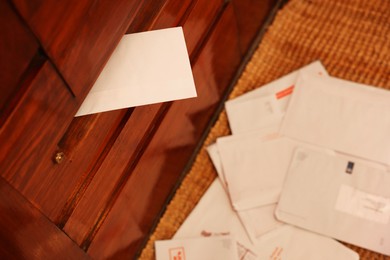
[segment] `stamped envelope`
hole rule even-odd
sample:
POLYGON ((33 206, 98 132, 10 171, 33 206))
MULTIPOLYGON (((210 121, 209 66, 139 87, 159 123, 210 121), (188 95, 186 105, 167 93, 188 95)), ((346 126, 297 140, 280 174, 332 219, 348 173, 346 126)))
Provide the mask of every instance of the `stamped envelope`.
POLYGON ((299 71, 305 71, 305 72, 326 77, 328 74, 321 62, 316 61, 283 77, 245 94, 231 100, 228 100, 225 104, 226 111, 228 116, 229 124, 233 134, 243 133, 248 131, 252 131, 269 126, 275 126, 279 127, 282 118, 286 110, 291 95, 298 76, 299 71))
POLYGON ((232 208, 227 195, 218 177, 211 185, 198 203, 197 205, 176 233, 173 239, 179 239, 216 236, 232 235, 236 239, 238 251, 239 251, 240 259, 247 260, 257 259, 250 240, 236 212, 232 208))
MULTIPOLYGON (((239 259, 246 260, 253 260, 257 259, 262 260, 276 259, 285 260, 317 259, 353 260, 360 259, 356 253, 339 243, 330 238, 296 228, 292 226, 284 224, 279 226, 260 236, 256 237, 253 244, 250 241, 236 214, 232 209, 220 182, 217 178, 212 184, 193 211, 176 233, 173 239, 185 239, 189 238, 233 235, 236 238, 238 251, 240 256, 239 259)), ((257 222, 260 226, 264 221, 264 215, 257 219, 257 222)))
POLYGON ((293 94, 281 128, 281 133, 285 135, 302 141, 332 149, 338 152, 344 153, 390 165, 390 91, 348 81, 331 77, 320 77, 306 73, 301 73, 293 94))
POLYGON ((285 222, 368 249, 390 256, 390 171, 381 164, 377 164, 350 156, 322 152, 306 148, 300 148, 296 151, 290 167, 276 212, 277 218, 285 222))
POLYGON ((209 260, 221 259, 232 260, 239 260, 238 255, 238 250, 236 241, 231 236, 217 236, 215 237, 205 237, 188 239, 160 240, 155 242, 156 256, 157 260, 209 260))

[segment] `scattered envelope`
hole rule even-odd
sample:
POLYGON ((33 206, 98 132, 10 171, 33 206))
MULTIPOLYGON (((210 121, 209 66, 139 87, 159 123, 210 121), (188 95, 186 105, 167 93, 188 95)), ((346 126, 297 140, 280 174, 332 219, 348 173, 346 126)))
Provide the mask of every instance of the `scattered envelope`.
POLYGON ((155 241, 156 257, 157 260, 197 260, 201 259, 208 260, 222 259, 231 260, 238 260, 238 250, 237 245, 235 240, 229 236, 221 236, 215 237, 185 239, 165 240, 155 241))
POLYGON ((217 174, 221 181, 225 189, 227 188, 227 185, 224 174, 223 173, 222 166, 219 153, 218 148, 216 143, 209 145, 206 149, 213 164, 215 169, 216 169, 217 174))
MULTIPOLYGON (((240 220, 245 229, 247 234, 252 242, 253 243, 257 238, 275 228, 283 224, 275 218, 274 213, 276 204, 271 204, 264 206, 258 207, 254 207, 249 209, 237 211, 236 214, 238 214, 240 220), (258 221, 261 220, 261 222, 258 221)), ((218 176, 224 189, 226 193, 230 193, 227 187, 226 179, 225 181, 221 163, 221 162, 217 145, 218 144, 214 143, 207 148, 207 150, 217 171, 218 176)), ((231 201, 228 202, 231 203, 231 201)))
POLYGON ((294 157, 287 176, 283 190, 276 212, 277 218, 285 222, 365 248, 390 256, 390 171, 381 164, 377 164, 350 156, 326 153, 305 148, 299 148, 295 153, 294 157))
POLYGON ((247 210, 237 211, 237 213, 249 237, 254 245, 260 237, 274 229, 285 224, 277 220, 274 214, 276 206, 276 204, 271 204, 269 205, 252 208, 247 210))
POLYGON ((359 259, 359 255, 357 253, 336 241, 330 238, 313 233, 289 225, 285 225, 272 231, 261 237, 255 246, 258 255, 258 259, 265 260, 300 260, 304 259, 327 260, 331 259, 334 260, 355 260, 359 259))
MULTIPOLYGON (((192 238, 203 236, 220 236, 231 235, 236 238, 238 250, 241 254, 239 259, 248 260, 261 259, 259 260, 278 259, 298 260, 305 259, 333 259, 337 260, 360 259, 356 253, 332 239, 312 233, 287 225, 280 226, 261 236, 256 238, 255 243, 251 244, 236 214, 232 209, 220 181, 216 179, 201 199, 198 204, 174 236, 174 240, 192 238)), ((263 223, 264 217, 260 217, 256 222, 261 225, 263 223)))
POLYGON ((349 154, 382 163, 390 165, 390 91, 364 85, 330 77, 320 77, 305 73, 301 73, 297 83, 280 132, 285 135, 302 141, 332 149, 336 151, 349 154))
POLYGON ((288 149, 289 143, 279 141, 279 138, 265 139, 260 138, 253 135, 239 135, 220 138, 216 141, 220 155, 223 170, 227 184, 233 207, 237 210, 243 210, 275 203, 277 202, 281 191, 285 173, 284 169, 287 169, 290 158, 286 158, 286 156, 279 156, 279 149, 288 149))
MULTIPOLYGON (((222 164, 218 147, 216 143, 209 145, 206 149, 217 172, 219 178, 220 178, 225 189, 227 189, 227 183, 225 177, 225 175, 222 168, 222 164)), ((243 134, 241 135, 235 135, 234 138, 240 138, 239 136, 243 137, 244 136, 248 134, 249 137, 252 136, 255 138, 270 139, 279 136, 278 131, 278 126, 270 126, 272 127, 268 127, 257 130, 256 132, 243 134)), ((222 137, 225 138, 229 138, 232 136, 227 136, 229 137, 222 137)))
POLYGON ((172 28, 124 35, 108 62, 76 114, 78 116, 118 109, 174 100, 195 97, 197 96, 183 32, 181 27, 172 28))
POLYGON ((245 94, 226 102, 225 106, 229 121, 229 124, 233 134, 244 133, 244 132, 257 130, 269 126, 275 126, 279 127, 282 118, 286 110, 292 92, 298 76, 299 71, 303 71, 325 77, 329 75, 321 63, 322 62, 316 61, 283 77, 245 94))
POLYGON ((233 135, 219 138, 207 150, 220 178, 210 188, 177 233, 175 238, 234 235, 237 239, 237 246, 242 259, 359 259, 359 255, 330 237, 385 254, 390 255, 390 170, 390 138, 386 138, 390 128, 390 92, 330 77, 320 62, 315 62, 282 78, 232 100, 226 102, 226 110, 233 135))
POLYGON ((230 197, 233 205, 236 210, 242 210, 277 203, 279 198, 288 169, 295 149, 300 146, 315 147, 286 137, 274 136, 268 139, 256 137, 256 133, 250 134, 235 135, 217 139, 217 144, 222 164, 223 171, 228 188, 230 197))
POLYGON ((228 111, 229 120, 231 129, 234 134, 244 133, 249 131, 253 131, 267 127, 271 126, 275 126, 279 127, 280 124, 284 115, 284 111, 281 110, 280 105, 275 95, 267 95, 269 96, 257 97, 249 100, 245 100, 237 103, 232 103, 226 106, 226 110, 228 111))
POLYGON ((234 235, 236 239, 246 244, 250 243, 243 227, 236 213, 232 208, 226 193, 218 177, 211 185, 183 224, 178 230, 173 238, 188 238, 200 236, 207 236, 207 234, 214 235, 234 235))
POLYGON ((231 235, 235 237, 239 251, 244 258, 240 257, 240 259, 251 260, 249 259, 254 259, 255 253, 248 236, 236 212, 232 208, 226 193, 218 177, 211 185, 188 217, 175 234, 174 239, 178 239, 200 237, 231 235))

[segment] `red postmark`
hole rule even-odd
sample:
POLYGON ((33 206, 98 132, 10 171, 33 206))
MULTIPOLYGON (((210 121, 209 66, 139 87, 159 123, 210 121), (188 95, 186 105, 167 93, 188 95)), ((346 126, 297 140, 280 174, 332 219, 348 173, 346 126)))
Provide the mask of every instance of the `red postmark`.
POLYGON ((185 260, 185 252, 183 247, 176 247, 178 248, 173 248, 169 249, 169 254, 170 258, 168 259, 173 260, 185 260))
POLYGON ((291 94, 293 92, 294 86, 294 85, 291 86, 277 93, 276 94, 276 98, 279 99, 280 99, 291 94))

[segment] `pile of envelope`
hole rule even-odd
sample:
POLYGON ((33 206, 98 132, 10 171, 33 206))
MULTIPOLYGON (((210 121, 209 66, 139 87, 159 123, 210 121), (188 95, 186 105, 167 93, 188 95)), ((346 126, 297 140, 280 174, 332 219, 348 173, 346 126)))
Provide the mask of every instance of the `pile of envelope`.
POLYGON ((277 80, 229 101, 225 104, 232 135, 218 138, 216 143, 207 148, 219 176, 211 186, 172 240, 156 241, 156 259, 359 259, 358 254, 337 241, 342 241, 390 256, 390 91, 331 77, 320 62, 316 61, 277 80))

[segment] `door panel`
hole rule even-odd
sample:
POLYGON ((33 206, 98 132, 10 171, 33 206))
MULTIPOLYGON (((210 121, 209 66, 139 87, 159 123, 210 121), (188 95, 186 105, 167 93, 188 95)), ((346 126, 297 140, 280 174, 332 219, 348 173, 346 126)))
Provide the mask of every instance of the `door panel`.
POLYGON ((1 259, 89 259, 85 252, 81 249, 59 229, 43 215, 31 204, 9 185, 0 176, 0 255, 1 259))
POLYGON ((0 1, 0 29, 1 33, 0 50, 0 55, 1 59, 0 66, 0 127, 12 108, 14 100, 20 91, 20 81, 26 76, 25 72, 29 66, 34 67, 39 67, 39 62, 35 61, 34 57, 37 55, 39 47, 38 43, 28 29, 24 26, 23 22, 12 9, 12 6, 9 5, 7 1, 0 1))
POLYGON ((224 79, 226 74, 233 75, 241 59, 239 44, 236 37, 237 30, 232 29, 235 25, 232 7, 228 6, 225 11, 207 44, 194 65, 193 70, 199 97, 186 100, 176 101, 171 104, 156 132, 139 161, 134 168, 123 169, 122 172, 128 176, 124 186, 115 203, 104 222, 100 223, 100 227, 88 251, 92 257, 124 257, 134 255, 137 251, 151 229, 151 224, 159 214, 165 202, 183 173, 186 165, 202 135, 204 129, 216 108, 218 102, 226 89, 229 79, 224 79), (223 61, 218 58, 224 57, 223 61))
MULTIPOLYGON (((57 152, 56 145, 66 129, 74 114, 78 104, 54 69, 49 61, 45 61, 42 66, 38 71, 32 70, 29 77, 22 83, 24 91, 18 100, 14 108, 5 121, 0 132, 0 141, 1 145, 0 150, 0 172, 3 177, 30 200, 35 204, 35 197, 40 193, 45 194, 46 188, 53 185, 61 186, 61 183, 52 183, 58 176, 49 175, 44 169, 46 165, 56 164, 54 158, 57 152)), ((46 199, 51 201, 52 198, 47 194, 46 199)))
POLYGON ((42 1, 40 0, 12 0, 16 8, 39 40, 43 48, 74 93, 79 101, 83 100, 126 30, 133 19, 142 2, 138 0, 118 0, 114 2, 105 0, 69 0, 65 1, 51 0, 42 1))

